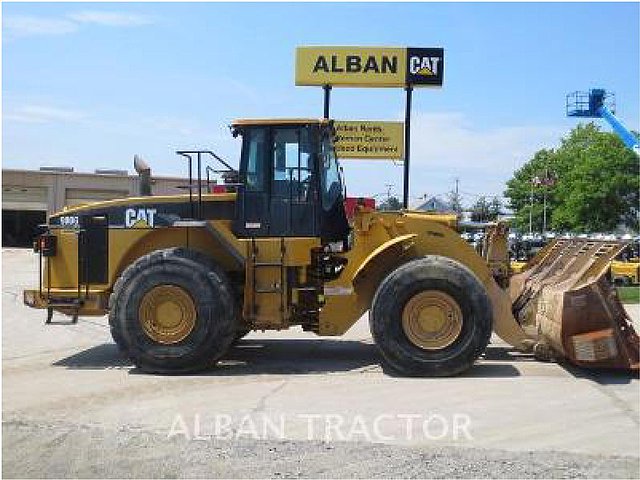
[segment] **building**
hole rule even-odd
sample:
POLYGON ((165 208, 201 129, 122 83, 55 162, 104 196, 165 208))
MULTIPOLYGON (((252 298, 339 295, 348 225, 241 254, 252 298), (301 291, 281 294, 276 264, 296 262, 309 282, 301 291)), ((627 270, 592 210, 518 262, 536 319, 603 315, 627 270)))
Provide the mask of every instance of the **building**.
MULTIPOLYGON (((93 173, 74 172, 72 168, 56 167, 43 167, 38 171, 28 170, 2 169, 2 246, 30 246, 37 226, 46 222, 48 215, 61 210, 65 207, 129 196, 139 195, 140 181, 138 175, 130 175, 125 170, 97 170, 93 173)), ((184 187, 188 184, 188 180, 180 177, 152 177, 152 195, 183 194, 189 192, 184 187)))
POLYGON ((449 213, 453 212, 451 206, 446 202, 434 196, 424 202, 420 204, 414 208, 415 210, 431 212, 442 213, 449 213))

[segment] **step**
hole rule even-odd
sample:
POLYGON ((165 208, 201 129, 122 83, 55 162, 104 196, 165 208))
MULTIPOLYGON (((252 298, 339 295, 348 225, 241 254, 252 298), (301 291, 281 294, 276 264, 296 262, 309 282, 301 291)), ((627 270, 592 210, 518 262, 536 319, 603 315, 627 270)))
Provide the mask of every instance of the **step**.
POLYGON ((280 288, 273 288, 269 289, 254 289, 255 293, 259 294, 270 293, 283 293, 283 290, 280 288))
POLYGON ((253 265, 256 267, 274 267, 278 266, 279 267, 285 265, 281 262, 255 262, 253 265))
POLYGON ((75 299, 70 300, 60 299, 55 299, 47 301, 47 307, 78 307, 85 303, 81 300, 75 299))

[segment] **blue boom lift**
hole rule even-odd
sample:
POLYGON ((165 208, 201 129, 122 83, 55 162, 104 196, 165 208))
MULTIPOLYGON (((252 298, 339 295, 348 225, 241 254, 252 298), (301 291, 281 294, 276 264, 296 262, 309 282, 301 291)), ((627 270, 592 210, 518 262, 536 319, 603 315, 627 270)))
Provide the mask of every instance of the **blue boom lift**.
POLYGON ((567 116, 574 117, 603 118, 610 124, 614 131, 621 139, 627 147, 640 154, 638 137, 624 126, 615 116, 615 95, 603 89, 592 89, 587 92, 574 92, 567 95, 566 100, 566 106, 567 116))

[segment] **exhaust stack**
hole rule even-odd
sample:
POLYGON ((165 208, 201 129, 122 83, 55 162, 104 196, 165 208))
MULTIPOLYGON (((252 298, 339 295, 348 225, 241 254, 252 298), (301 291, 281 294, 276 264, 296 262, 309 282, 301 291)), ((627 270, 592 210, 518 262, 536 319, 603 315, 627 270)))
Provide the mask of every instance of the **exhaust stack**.
POLYGON ((136 154, 134 157, 134 168, 139 176, 139 196, 152 196, 151 187, 151 169, 144 159, 136 154))

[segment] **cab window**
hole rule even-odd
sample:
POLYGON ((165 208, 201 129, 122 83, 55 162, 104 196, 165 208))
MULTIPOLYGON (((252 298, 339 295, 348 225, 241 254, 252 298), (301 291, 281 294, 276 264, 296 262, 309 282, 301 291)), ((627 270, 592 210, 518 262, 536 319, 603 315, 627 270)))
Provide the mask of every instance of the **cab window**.
POLYGON ((279 128, 273 130, 273 170, 272 195, 290 198, 304 202, 309 196, 312 186, 313 164, 308 128, 279 128))
POLYGON ((340 196, 342 192, 342 188, 335 151, 332 143, 326 135, 322 142, 321 159, 322 157, 322 205, 324 210, 330 210, 336 201, 340 196))
POLYGON ((262 128, 253 128, 247 130, 242 137, 245 144, 243 150, 246 157, 246 179, 245 183, 247 191, 265 191, 266 169, 265 170, 266 138, 266 129, 262 128))

